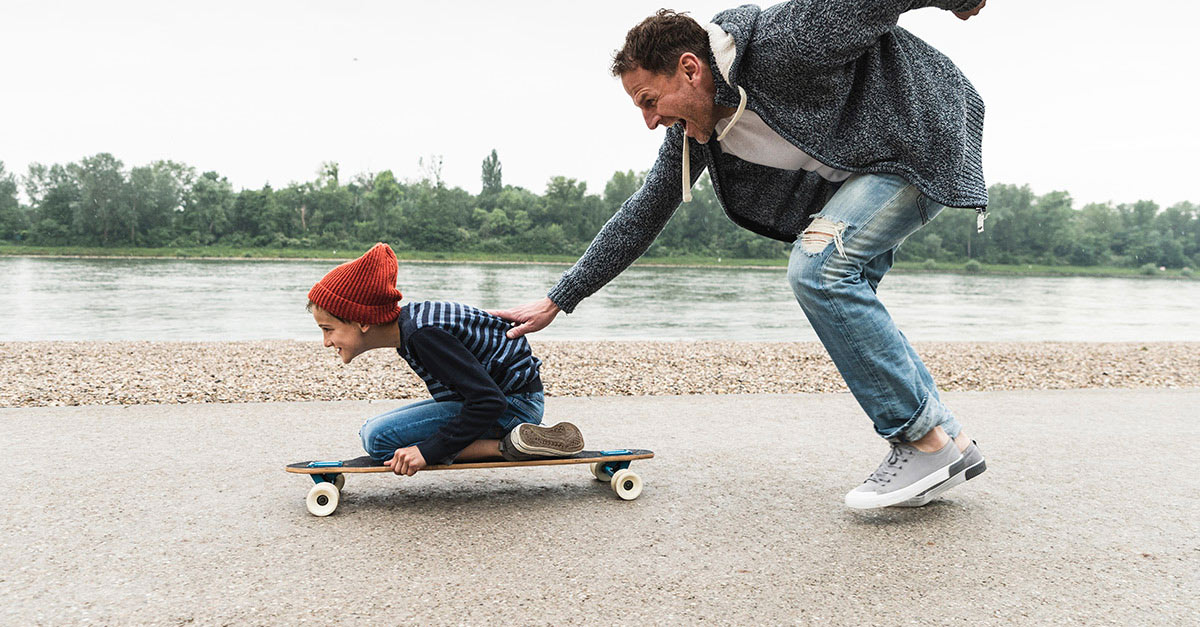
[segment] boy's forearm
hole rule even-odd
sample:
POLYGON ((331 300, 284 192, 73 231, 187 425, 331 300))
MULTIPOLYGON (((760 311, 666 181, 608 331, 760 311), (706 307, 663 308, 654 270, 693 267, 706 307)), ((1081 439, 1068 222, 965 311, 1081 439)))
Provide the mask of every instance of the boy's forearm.
POLYGON ((507 408, 507 399, 493 383, 490 389, 475 387, 464 390, 460 387, 457 391, 461 394, 465 392, 463 406, 461 413, 449 421, 432 436, 416 445, 429 464, 445 463, 450 460, 473 442, 481 438, 493 424, 497 424, 507 408))
POLYGON ((501 410, 495 414, 493 419, 490 415, 481 420, 475 420, 463 414, 453 419, 441 429, 423 442, 419 442, 416 446, 428 464, 448 464, 455 459, 458 454, 485 435, 490 425, 497 422, 505 411, 501 410))
POLYGON ((446 387, 462 397, 463 406, 460 414, 448 422, 432 436, 416 446, 429 464, 443 463, 484 434, 492 425, 496 424, 507 408, 507 398, 476 358, 454 337, 442 330, 427 326, 409 340, 411 348, 427 371, 446 387))

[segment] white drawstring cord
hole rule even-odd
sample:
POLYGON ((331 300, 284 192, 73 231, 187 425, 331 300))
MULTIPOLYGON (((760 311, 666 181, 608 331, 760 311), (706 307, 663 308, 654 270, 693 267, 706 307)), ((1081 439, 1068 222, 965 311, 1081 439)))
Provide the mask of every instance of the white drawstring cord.
POLYGON ((685 123, 683 138, 682 165, 682 202, 688 202, 692 201, 690 173, 689 145, 685 123))
POLYGON ((738 86, 740 99, 739 100, 739 104, 735 113, 730 122, 717 138, 717 142, 723 140, 724 138, 736 124, 744 113, 747 101, 747 95, 745 91, 742 87, 738 86))
MULTIPOLYGON (((690 173, 690 153, 685 121, 685 125, 683 137, 682 164, 682 202, 688 202, 692 201, 690 173)), ((748 98, 744 89, 738 85, 739 97, 739 104, 735 113, 730 122, 718 136, 716 141, 721 141, 729 132, 738 121, 744 112, 748 98)))

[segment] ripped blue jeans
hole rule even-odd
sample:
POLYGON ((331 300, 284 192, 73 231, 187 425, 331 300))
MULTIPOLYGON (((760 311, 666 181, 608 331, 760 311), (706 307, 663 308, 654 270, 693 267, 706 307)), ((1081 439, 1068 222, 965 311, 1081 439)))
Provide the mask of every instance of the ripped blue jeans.
POLYGON ((876 295, 878 284, 893 263, 898 245, 944 209, 902 178, 894 175, 858 174, 846 180, 795 243, 789 261, 788 280, 799 303, 855 398, 871 419, 879 436, 895 441, 914 441, 940 425, 952 439, 962 428, 942 402, 932 376, 876 295))

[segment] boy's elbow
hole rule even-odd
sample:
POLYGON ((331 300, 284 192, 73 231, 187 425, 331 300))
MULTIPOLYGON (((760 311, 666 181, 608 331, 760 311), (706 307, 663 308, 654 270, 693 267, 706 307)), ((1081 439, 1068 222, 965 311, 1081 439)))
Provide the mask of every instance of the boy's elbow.
POLYGON ((477 405, 480 411, 497 416, 501 415, 506 410, 508 405, 507 398, 498 389, 494 394, 490 394, 479 401, 477 405))

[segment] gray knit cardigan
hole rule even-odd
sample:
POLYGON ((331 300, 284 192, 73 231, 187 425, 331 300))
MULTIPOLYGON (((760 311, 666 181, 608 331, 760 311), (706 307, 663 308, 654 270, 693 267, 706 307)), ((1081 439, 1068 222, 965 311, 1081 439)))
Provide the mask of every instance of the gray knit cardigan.
MULTIPOLYGON (((719 13, 712 20, 734 38, 737 53, 728 75, 723 77, 711 57, 718 104, 735 108, 739 100, 737 85, 748 93, 747 108, 758 114, 771 129, 817 160, 836 169, 860 173, 888 173, 902 176, 935 202, 949 207, 984 208, 988 199, 982 169, 983 101, 959 69, 943 54, 896 24, 901 12, 931 6, 958 12, 974 8, 980 0, 793 0, 765 9, 750 4, 719 13)), ((615 277, 647 250, 682 201, 682 124, 669 128, 657 159, 644 182, 604 226, 579 260, 547 295, 566 313, 615 277)), ((833 185, 815 173, 777 169, 748 162, 722 152, 715 139, 703 145, 690 139, 690 173, 693 181, 707 168, 719 201, 731 221, 754 232, 783 241, 794 241, 834 192, 833 185)))

